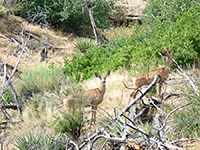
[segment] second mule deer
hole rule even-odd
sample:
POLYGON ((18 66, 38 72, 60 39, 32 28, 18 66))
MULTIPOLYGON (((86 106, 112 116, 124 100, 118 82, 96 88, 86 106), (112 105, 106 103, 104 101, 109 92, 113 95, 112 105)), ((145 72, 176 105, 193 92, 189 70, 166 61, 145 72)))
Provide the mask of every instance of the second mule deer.
POLYGON ((100 78, 101 82, 100 83, 100 87, 95 89, 91 89, 84 92, 76 93, 72 93, 68 95, 66 99, 65 98, 63 102, 68 108, 72 108, 74 114, 75 109, 75 105, 79 105, 78 102, 78 98, 79 100, 81 99, 86 100, 88 103, 89 104, 84 107, 92 107, 92 114, 90 122, 90 126, 92 123, 93 118, 94 120, 94 124, 96 120, 96 113, 97 107, 101 102, 102 104, 103 99, 106 89, 106 77, 110 75, 110 71, 109 69, 105 76, 101 76, 101 75, 95 72, 95 76, 100 78))
POLYGON ((153 80, 155 75, 158 74, 161 76, 161 77, 158 83, 159 83, 159 96, 161 93, 162 84, 165 83, 165 79, 166 81, 170 72, 171 66, 170 66, 172 61, 173 63, 173 58, 170 54, 170 53, 172 49, 172 47, 170 51, 169 50, 167 47, 165 51, 163 48, 164 52, 161 52, 162 56, 164 56, 166 58, 165 61, 165 67, 163 67, 153 71, 140 75, 137 76, 132 79, 133 85, 134 83, 134 88, 136 88, 130 95, 129 104, 132 98, 134 98, 135 99, 137 94, 139 91, 138 89, 143 86, 145 85, 149 85, 153 80))

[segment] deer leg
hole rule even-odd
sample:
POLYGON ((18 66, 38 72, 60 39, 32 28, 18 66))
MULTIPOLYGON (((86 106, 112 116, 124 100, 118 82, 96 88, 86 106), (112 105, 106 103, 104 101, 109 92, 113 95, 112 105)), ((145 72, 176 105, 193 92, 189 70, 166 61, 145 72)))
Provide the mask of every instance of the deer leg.
POLYGON ((72 113, 74 116, 75 110, 75 104, 73 102, 72 107, 72 113))
POLYGON ((96 121, 96 113, 97 107, 96 106, 92 106, 92 113, 90 123, 90 127, 92 124, 93 118, 94 120, 94 124, 96 121))
POLYGON ((158 93, 159 91, 159 95, 161 98, 161 94, 162 84, 164 83, 159 83, 159 87, 158 91, 159 89, 158 93))
POLYGON ((129 100, 128 104, 129 103, 130 103, 132 98, 135 99, 137 94, 139 91, 138 90, 134 90, 131 94, 129 100))
POLYGON ((167 89, 167 84, 168 83, 164 82, 165 86, 164 95, 166 93, 167 89))

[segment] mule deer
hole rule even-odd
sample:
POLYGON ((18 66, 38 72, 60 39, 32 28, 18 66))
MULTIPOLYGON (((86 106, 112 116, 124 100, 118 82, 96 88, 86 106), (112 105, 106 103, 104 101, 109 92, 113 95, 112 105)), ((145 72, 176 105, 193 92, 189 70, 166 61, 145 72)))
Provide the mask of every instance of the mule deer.
POLYGON ((90 122, 90 127, 92 123, 93 118, 94 120, 94 124, 96 120, 96 113, 97 107, 101 102, 102 104, 103 99, 106 89, 106 77, 110 75, 110 71, 109 69, 105 76, 101 76, 101 75, 95 72, 95 76, 100 78, 101 82, 100 83, 100 87, 95 89, 91 89, 84 92, 76 93, 72 93, 68 95, 66 99, 65 98, 63 102, 68 108, 72 108, 74 114, 75 109, 75 105, 79 105, 77 100, 84 98, 82 99, 87 100, 88 104, 84 107, 92 107, 92 114, 90 122))
POLYGON ((131 98, 133 98, 135 99, 137 94, 139 91, 138 89, 143 86, 145 85, 149 85, 153 80, 155 75, 158 74, 161 76, 161 77, 158 83, 159 83, 159 96, 161 93, 162 84, 165 83, 166 85, 165 80, 167 80, 169 74, 171 69, 170 65, 174 58, 170 55, 170 53, 172 49, 172 47, 170 51, 167 47, 165 51, 163 47, 164 52, 161 52, 161 55, 165 57, 165 67, 163 67, 153 71, 140 75, 137 76, 132 79, 133 85, 134 83, 134 88, 136 88, 130 95, 129 104, 131 100, 131 98))

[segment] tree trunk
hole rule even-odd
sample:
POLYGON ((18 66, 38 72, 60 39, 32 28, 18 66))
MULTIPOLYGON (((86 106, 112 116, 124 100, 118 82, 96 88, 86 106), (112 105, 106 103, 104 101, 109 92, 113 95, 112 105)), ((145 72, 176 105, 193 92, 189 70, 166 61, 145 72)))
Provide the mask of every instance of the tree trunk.
POLYGON ((88 8, 90 17, 91 23, 93 30, 95 38, 96 45, 98 45, 98 40, 99 42, 98 38, 98 34, 95 22, 93 17, 92 8, 91 10, 92 5, 90 1, 88 0, 86 0, 86 4, 88 8))

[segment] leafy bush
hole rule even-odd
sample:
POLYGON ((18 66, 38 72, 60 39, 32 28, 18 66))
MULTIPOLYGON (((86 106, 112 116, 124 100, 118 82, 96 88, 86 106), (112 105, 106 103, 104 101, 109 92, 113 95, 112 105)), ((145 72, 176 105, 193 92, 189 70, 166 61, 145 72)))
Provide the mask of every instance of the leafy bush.
POLYGON ((94 40, 87 38, 79 38, 74 45, 76 50, 77 50, 82 53, 84 53, 88 50, 86 49, 93 48, 96 46, 96 45, 94 40))
MULTIPOLYGON (((101 73, 109 69, 113 71, 121 67, 125 67, 128 69, 135 71, 142 71, 147 72, 149 61, 154 52, 162 51, 162 47, 173 47, 172 56, 177 58, 178 62, 181 66, 185 66, 193 63, 197 58, 200 53, 199 48, 200 50, 200 33, 199 35, 200 28, 199 23, 200 7, 200 3, 192 3, 191 8, 187 11, 180 14, 177 18, 176 23, 170 20, 166 20, 163 24, 159 19, 155 20, 152 24, 145 24, 141 26, 136 25, 132 35, 130 38, 121 38, 109 44, 106 48, 100 47, 101 46, 88 49, 83 55, 78 53, 79 54, 74 55, 72 60, 70 62, 69 60, 65 61, 64 73, 71 76, 75 76, 77 80, 87 79, 93 76, 94 72, 98 72, 101 73)), ((154 57, 155 61, 154 60, 155 64, 160 65, 161 60, 161 56, 157 53, 154 57)))
POLYGON ((15 141, 15 145, 16 149, 22 150, 35 149, 42 149, 46 150, 53 149, 65 150, 66 148, 65 144, 63 143, 66 143, 66 139, 60 135, 49 135, 45 134, 42 132, 35 131, 31 131, 31 132, 23 134, 23 135, 16 137, 15 141))
MULTIPOLYGON (((42 17, 47 16, 46 21, 53 26, 61 27, 65 29, 68 27, 76 29, 80 28, 83 25, 90 25, 90 20, 88 10, 84 0, 76 0, 68 1, 54 0, 50 1, 48 0, 34 0, 30 1, 28 0, 20 0, 20 2, 21 16, 22 16, 32 22, 33 17, 33 15, 35 20, 34 21, 38 23, 40 22, 42 17)), ((107 15, 109 11, 110 11, 113 4, 112 0, 105 1, 99 0, 92 0, 92 7, 93 13, 96 23, 98 27, 105 27, 109 25, 106 22, 107 15)))
POLYGON ((74 139, 76 140, 80 136, 81 132, 83 129, 85 123, 84 120, 84 113, 82 112, 77 112, 74 114, 66 113, 62 113, 62 117, 55 117, 54 124, 53 122, 55 132, 58 133, 66 133, 74 139))
POLYGON ((156 18, 162 20, 164 22, 165 20, 176 21, 177 17, 179 17, 183 12, 187 12, 191 7, 192 3, 194 3, 194 1, 192 0, 167 0, 169 1, 161 0, 149 0, 146 8, 143 13, 145 13, 149 18, 153 18, 149 20, 153 20, 156 18))
POLYGON ((108 57, 105 57, 106 53, 106 49, 105 49, 101 47, 97 47, 93 49, 88 49, 87 52, 83 53, 85 54, 83 55, 79 53, 75 55, 73 55, 73 59, 71 61, 66 59, 65 64, 64 72, 68 75, 74 76, 77 81, 91 77, 93 74, 94 76, 94 72, 100 72, 98 71, 103 69, 102 68, 100 64, 103 64, 103 59, 108 57), (104 58, 103 57, 104 55, 104 58))

